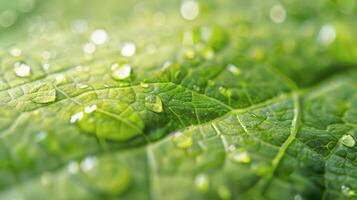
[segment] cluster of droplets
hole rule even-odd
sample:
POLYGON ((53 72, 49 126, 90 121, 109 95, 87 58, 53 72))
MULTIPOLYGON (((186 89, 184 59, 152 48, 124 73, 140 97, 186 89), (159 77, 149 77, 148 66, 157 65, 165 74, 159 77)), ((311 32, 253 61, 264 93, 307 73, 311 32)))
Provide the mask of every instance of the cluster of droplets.
POLYGON ((70 121, 70 123, 75 123, 82 119, 83 119, 85 112, 86 114, 90 114, 93 113, 96 109, 97 111, 97 105, 93 104, 93 105, 86 106, 83 111, 80 111, 71 116, 70 121))

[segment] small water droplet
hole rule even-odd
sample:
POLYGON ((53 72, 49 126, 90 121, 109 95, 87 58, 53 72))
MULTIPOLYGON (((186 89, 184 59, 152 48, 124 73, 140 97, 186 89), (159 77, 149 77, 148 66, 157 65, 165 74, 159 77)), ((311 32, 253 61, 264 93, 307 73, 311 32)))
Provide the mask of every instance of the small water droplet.
POLYGON ((86 43, 83 47, 83 51, 87 54, 92 54, 96 51, 96 47, 95 44, 91 43, 86 43))
POLYGON ((81 83, 79 83, 75 86, 79 89, 85 89, 89 87, 89 85, 81 83))
POLYGON ((163 112, 163 107, 161 99, 159 96, 152 94, 148 95, 145 99, 145 106, 147 109, 157 113, 159 113, 163 112))
POLYGON ((16 62, 14 65, 14 70, 16 75, 22 78, 25 77, 29 77, 31 74, 31 67, 27 64, 24 62, 16 62))
POLYGON ((348 134, 346 134, 342 136, 341 141, 342 144, 348 147, 354 147, 356 143, 355 139, 350 135, 348 134))
POLYGON ((195 178, 195 185, 197 189, 201 192, 207 192, 209 188, 209 177, 208 179, 207 175, 203 174, 198 174, 195 178))
POLYGON ((284 21, 286 17, 286 12, 283 6, 281 5, 275 5, 271 8, 270 12, 270 16, 271 20, 275 23, 279 23, 277 24, 284 22, 284 21))
POLYGON ((108 37, 107 32, 105 30, 101 29, 98 29, 94 31, 91 35, 91 41, 95 44, 99 45, 103 44, 107 41, 108 37))
POLYGON ((121 55, 125 57, 131 57, 135 54, 136 50, 136 48, 135 44, 130 42, 125 42, 127 43, 124 43, 122 48, 121 49, 121 55))
POLYGON ((191 137, 184 134, 185 133, 180 132, 176 132, 173 136, 172 141, 176 147, 177 146, 178 148, 185 149, 186 149, 192 146, 193 142, 191 137))
POLYGON ((55 81, 56 85, 59 85, 65 82, 66 80, 66 78, 64 74, 57 74, 55 77, 55 81))
POLYGON ((13 47, 15 48, 11 48, 10 51, 10 55, 14 57, 18 57, 21 56, 22 52, 21 49, 17 48, 13 47))
POLYGON ((341 188, 342 193, 346 196, 348 197, 352 197, 356 196, 356 192, 354 191, 349 187, 345 185, 342 185, 341 188))
POLYGON ((238 163, 242 163, 247 164, 251 162, 251 158, 249 154, 248 153, 248 152, 240 150, 235 150, 229 154, 229 158, 234 162, 238 163))
POLYGON ((294 196, 294 200, 303 200, 303 197, 299 194, 298 194, 294 196))
POLYGON ((79 168, 79 166, 77 162, 76 161, 72 161, 68 163, 67 168, 67 169, 70 174, 74 174, 78 172, 79 168))
POLYGON ((93 112, 97 109, 97 106, 95 105, 91 105, 86 107, 85 106, 84 112, 88 114, 92 113, 93 112))
POLYGON ((45 140, 47 136, 47 132, 42 131, 38 133, 37 134, 35 140, 38 142, 40 142, 44 140, 44 138, 45 140))
POLYGON ((199 14, 200 10, 199 6, 197 2, 192 0, 187 0, 183 1, 180 8, 180 12, 182 17, 187 20, 194 20, 199 14))
POLYGON ((70 123, 74 123, 80 120, 84 117, 84 113, 83 112, 79 112, 71 116, 70 123))
POLYGON ((140 86, 144 88, 148 88, 149 86, 149 84, 147 83, 142 82, 141 81, 140 86))
POLYGON ((324 45, 328 45, 335 41, 336 35, 336 31, 334 27, 335 26, 329 25, 324 25, 320 30, 318 35, 317 40, 320 44, 324 45))
MULTIPOLYGON (((119 68, 116 68, 116 66, 112 72, 112 77, 117 80, 123 80, 129 78, 131 74, 131 66, 127 64, 125 64, 125 65, 119 68)), ((113 70, 113 66, 112 64, 112 68, 113 70)))
POLYGON ((48 71, 50 68, 50 64, 46 63, 42 65, 42 68, 46 71, 48 71))
POLYGON ((97 164, 97 158, 93 156, 88 156, 86 157, 81 161, 80 166, 81 170, 85 172, 91 171, 97 164))
POLYGON ((241 74, 241 70, 239 68, 232 64, 228 64, 230 65, 227 65, 228 70, 233 74, 237 76, 239 76, 241 74))

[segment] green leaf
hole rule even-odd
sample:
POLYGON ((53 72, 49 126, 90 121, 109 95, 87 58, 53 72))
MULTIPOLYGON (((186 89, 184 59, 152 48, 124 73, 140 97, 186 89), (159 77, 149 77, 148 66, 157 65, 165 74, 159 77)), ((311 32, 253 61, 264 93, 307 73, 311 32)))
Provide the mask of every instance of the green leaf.
POLYGON ((22 1, 0 1, 0 199, 252 199, 357 199, 357 43, 356 8, 353 0, 328 1, 320 0, 313 3, 296 1, 194 1, 101 1, 22 1))

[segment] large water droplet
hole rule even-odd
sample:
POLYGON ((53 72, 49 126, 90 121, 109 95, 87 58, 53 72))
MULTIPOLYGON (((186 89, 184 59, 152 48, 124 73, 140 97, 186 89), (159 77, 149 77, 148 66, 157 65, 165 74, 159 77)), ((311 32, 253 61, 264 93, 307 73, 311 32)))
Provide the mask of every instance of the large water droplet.
POLYGON ((198 174, 195 178, 195 185, 197 189, 201 192, 207 192, 209 188, 209 177, 208 179, 207 175, 203 174, 198 174))
POLYGON ((180 132, 176 132, 173 137, 172 140, 172 141, 176 147, 183 149, 186 149, 192 146, 193 142, 191 137, 184 134, 185 133, 180 132))
POLYGON ((112 67, 112 77, 117 80, 123 80, 129 78, 131 74, 131 66, 127 64, 125 64, 125 65, 119 68, 115 68, 113 67, 114 65, 112 67))
POLYGON ((187 20, 194 20, 199 14, 199 10, 200 12, 199 6, 197 2, 192 0, 186 0, 184 1, 183 1, 180 8, 180 12, 182 17, 187 20))
POLYGON ((159 96, 152 94, 148 95, 145 99, 145 106, 147 109, 157 113, 159 113, 163 112, 163 107, 161 99, 159 96))
POLYGON ((134 43, 129 42, 125 42, 127 43, 124 43, 122 48, 121 49, 121 55, 126 57, 130 57, 134 55, 136 51, 136 47, 134 43))
POLYGON ((88 156, 86 157, 81 161, 80 166, 81 170, 85 172, 92 170, 97 164, 97 158, 93 156, 88 156))
POLYGON ((31 74, 31 67, 27 64, 24 62, 16 62, 14 65, 14 71, 17 76, 22 77, 29 77, 31 74))
POLYGON ((348 134, 346 134, 342 136, 341 141, 342 144, 348 147, 354 147, 356 143, 355 139, 350 135, 348 134))
POLYGON ((98 29, 94 31, 91 35, 91 41, 95 44, 99 45, 103 44, 107 41, 108 37, 107 32, 105 30, 101 29, 98 29))
POLYGON ((54 102, 56 98, 56 91, 54 87, 51 82, 45 81, 47 82, 41 82, 37 84, 36 84, 30 89, 29 93, 29 97, 32 102, 43 104, 46 103, 54 102))

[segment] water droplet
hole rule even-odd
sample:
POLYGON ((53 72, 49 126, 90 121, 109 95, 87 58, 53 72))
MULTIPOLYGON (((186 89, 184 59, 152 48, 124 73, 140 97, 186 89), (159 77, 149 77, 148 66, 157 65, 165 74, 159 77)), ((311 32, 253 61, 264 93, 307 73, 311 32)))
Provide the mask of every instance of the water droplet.
POLYGON ((67 168, 68 172, 72 174, 74 174, 78 172, 79 168, 79 166, 77 162, 76 161, 72 161, 68 163, 67 168))
POLYGON ((82 119, 84 115, 84 113, 83 112, 79 112, 71 116, 70 123, 74 123, 82 119))
POLYGON ((97 106, 95 105, 91 105, 86 107, 85 106, 84 112, 88 114, 92 113, 93 112, 97 109, 97 106))
POLYGON ((27 64, 23 62, 16 62, 14 65, 14 70, 16 75, 20 77, 29 77, 31 74, 31 67, 27 64))
POLYGON ((66 80, 66 78, 64 74, 57 74, 55 77, 55 81, 56 85, 59 85, 65 82, 66 80))
POLYGON ((46 103, 54 102, 56 98, 56 91, 54 87, 51 82, 45 81, 47 82, 41 82, 37 84, 36 84, 30 89, 29 93, 29 97, 32 102, 37 103, 43 104, 46 103))
POLYGON ((235 75, 237 75, 237 76, 241 74, 241 70, 239 68, 232 64, 228 64, 230 65, 227 65, 228 70, 235 75))
POLYGON ((2 27, 6 27, 4 28, 10 27, 15 24, 17 17, 17 13, 15 11, 11 10, 7 10, 3 11, 0 15, 0 26, 2 27))
POLYGON ((275 5, 271 8, 270 12, 270 16, 271 20, 275 23, 280 23, 284 22, 284 21, 286 17, 286 12, 283 6, 281 5, 275 5))
POLYGON ((298 194, 294 196, 294 200, 303 200, 303 197, 299 194, 298 194))
POLYGON ((91 41, 95 44, 99 45, 103 44, 107 41, 108 37, 107 32, 105 30, 101 29, 98 29, 94 31, 91 35, 91 41))
POLYGON ((182 17, 187 20, 194 20, 199 14, 199 10, 200 12, 199 6, 197 2, 192 0, 186 0, 184 1, 183 1, 180 8, 180 12, 182 17))
POLYGON ((95 44, 91 43, 86 43, 83 47, 83 51, 87 54, 92 54, 96 51, 96 47, 95 44))
POLYGON ((73 22, 71 26, 72 32, 77 33, 82 33, 86 31, 88 26, 87 21, 82 19, 80 19, 73 21, 73 22))
POLYGON ((89 87, 89 85, 81 83, 77 83, 79 84, 76 84, 76 87, 79 89, 85 89, 89 87))
POLYGON ((125 64, 125 65, 119 68, 114 68, 114 71, 113 68, 113 64, 112 67, 112 77, 117 80, 123 80, 129 78, 131 74, 131 66, 127 64, 125 64))
POLYGON ((144 88, 148 88, 149 86, 149 84, 147 83, 142 82, 141 81, 140 86, 144 88))
POLYGON ((163 112, 163 107, 161 99, 159 96, 152 94, 148 95, 145 99, 145 107, 150 110, 154 112, 159 113, 163 112))
POLYGON ((42 65, 42 68, 46 71, 48 71, 50 68, 50 64, 48 63, 46 63, 42 65))
POLYGON ((81 170, 85 172, 91 171, 97 164, 97 158, 93 156, 88 156, 86 157, 81 161, 80 166, 81 170))
POLYGON ((122 48, 121 49, 121 55, 125 57, 130 57, 134 55, 136 51, 136 47, 134 43, 129 42, 125 42, 127 43, 124 43, 122 48))
POLYGON ((201 192, 207 192, 209 188, 209 177, 208 179, 207 175, 203 174, 198 174, 195 179, 195 185, 197 189, 201 192))
POLYGON ((10 55, 14 57, 18 57, 21 56, 22 52, 21 49, 17 48, 11 48, 10 51, 10 55))
POLYGON ((356 196, 356 192, 354 191, 349 187, 345 185, 342 185, 341 188, 342 193, 346 196, 348 197, 352 197, 356 196))
POLYGON ((335 28, 331 25, 324 25, 320 30, 318 35, 317 40, 320 44, 324 45, 328 45, 332 43, 335 40, 336 36, 336 32, 335 28))
POLYGON ((36 141, 39 142, 44 141, 42 140, 46 139, 47 135, 47 132, 42 131, 38 133, 37 134, 35 138, 36 141))
POLYGON ((234 162, 238 163, 242 163, 247 164, 251 162, 251 158, 249 154, 248 153, 248 152, 240 150, 236 150, 232 152, 229 155, 230 160, 232 160, 234 162))
POLYGON ((356 143, 355 139, 350 135, 348 134, 346 134, 342 136, 341 141, 342 144, 348 147, 354 147, 356 143))
POLYGON ((181 132, 176 132, 173 136, 172 141, 176 147, 177 146, 178 148, 185 149, 186 149, 192 146, 193 142, 191 137, 186 135, 181 132))

